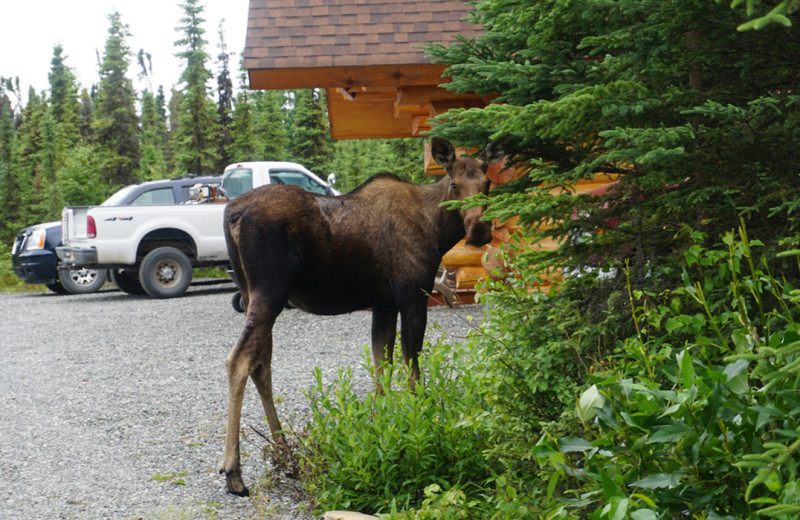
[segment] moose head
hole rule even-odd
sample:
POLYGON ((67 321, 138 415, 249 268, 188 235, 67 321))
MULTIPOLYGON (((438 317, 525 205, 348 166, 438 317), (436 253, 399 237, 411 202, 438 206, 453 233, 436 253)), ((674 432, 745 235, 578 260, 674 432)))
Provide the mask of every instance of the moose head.
MULTIPOLYGON (((432 156, 445 170, 449 178, 450 184, 447 200, 464 200, 474 195, 489 193, 490 181, 486 175, 487 168, 491 164, 499 161, 505 156, 504 145, 505 140, 498 140, 488 143, 477 157, 464 156, 457 158, 453 145, 444 139, 433 137, 432 142, 432 156)), ((465 228, 465 240, 468 245, 483 246, 492 240, 490 223, 481 220, 485 208, 479 207, 458 210, 465 228)))

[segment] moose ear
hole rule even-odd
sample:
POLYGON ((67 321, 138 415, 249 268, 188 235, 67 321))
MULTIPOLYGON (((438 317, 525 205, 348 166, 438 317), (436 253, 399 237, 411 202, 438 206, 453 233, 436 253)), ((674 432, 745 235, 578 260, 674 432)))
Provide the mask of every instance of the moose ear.
POLYGON ((455 150, 451 143, 439 137, 433 137, 431 141, 431 150, 433 159, 448 172, 455 162, 456 158, 455 150))
POLYGON ((505 147, 509 140, 509 136, 504 136, 488 143, 482 151, 479 158, 487 165, 495 163, 501 160, 505 155, 505 147))

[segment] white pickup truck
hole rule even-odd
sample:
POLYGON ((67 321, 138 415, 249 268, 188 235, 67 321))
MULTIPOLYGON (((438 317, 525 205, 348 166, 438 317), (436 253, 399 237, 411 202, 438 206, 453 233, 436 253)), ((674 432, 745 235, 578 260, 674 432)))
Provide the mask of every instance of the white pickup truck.
POLYGON ((146 294, 158 298, 168 298, 183 295, 191 283, 193 268, 228 264, 228 257, 223 231, 223 214, 225 202, 253 188, 268 184, 293 184, 315 193, 334 195, 340 194, 319 177, 299 164, 287 162, 244 162, 230 165, 225 169, 220 190, 223 201, 167 206, 96 206, 66 207, 62 212, 62 245, 56 249, 61 269, 85 267, 110 270, 112 280, 122 290, 131 294, 146 294))

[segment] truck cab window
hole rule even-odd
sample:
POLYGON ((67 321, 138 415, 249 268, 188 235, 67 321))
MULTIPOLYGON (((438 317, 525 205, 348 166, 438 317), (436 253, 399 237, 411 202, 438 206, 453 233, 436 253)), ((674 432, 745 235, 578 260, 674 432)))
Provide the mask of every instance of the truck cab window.
POLYGON ((175 196, 172 187, 155 189, 144 192, 131 202, 132 205, 154 205, 175 204, 175 196))

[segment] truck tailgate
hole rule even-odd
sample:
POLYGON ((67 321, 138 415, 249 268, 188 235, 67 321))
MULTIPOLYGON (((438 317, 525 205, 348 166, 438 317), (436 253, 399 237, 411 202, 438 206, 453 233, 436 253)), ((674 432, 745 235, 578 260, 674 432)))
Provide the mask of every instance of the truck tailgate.
POLYGON ((62 211, 62 226, 61 230, 62 236, 62 244, 69 245, 71 241, 87 239, 87 222, 88 206, 78 206, 76 207, 65 207, 62 211))

